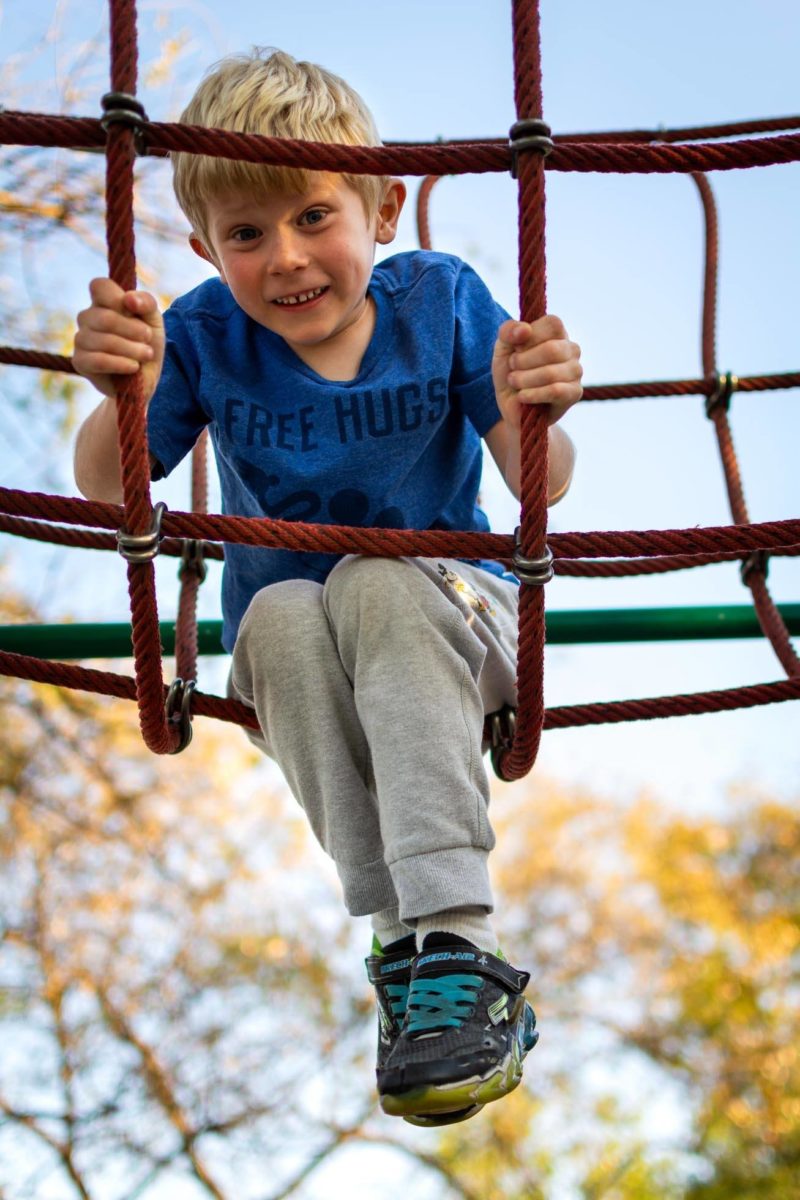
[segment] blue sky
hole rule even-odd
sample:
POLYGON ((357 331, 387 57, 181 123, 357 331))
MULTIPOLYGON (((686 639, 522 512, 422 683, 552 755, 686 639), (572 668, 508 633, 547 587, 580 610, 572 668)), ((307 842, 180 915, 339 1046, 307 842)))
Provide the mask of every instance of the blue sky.
MULTIPOLYGON (((505 135, 514 119, 509 5, 503 0, 407 0, 393 7, 351 0, 336 3, 175 3, 139 5, 145 60, 165 35, 186 28, 194 37, 175 87, 141 97, 154 120, 174 117, 189 84, 214 58, 252 44, 275 45, 342 73, 367 98, 386 140, 505 135)), ((800 9, 793 0, 674 0, 667 6, 615 0, 543 0, 544 112, 555 132, 698 124, 796 112, 800 9)), ((700 375, 699 314, 702 268, 701 217, 695 189, 686 177, 548 174, 548 297, 583 348, 587 383, 700 375)), ((552 529, 572 531, 725 524, 729 516, 714 439, 698 398, 580 405, 566 421, 580 452, 574 487, 552 514, 552 529)), ((722 805, 730 782, 747 778, 789 796, 799 768, 796 703, 735 714, 546 734, 534 780, 550 775, 627 797, 642 787, 686 808, 722 805)), ((718 365, 739 374, 797 370, 800 165, 712 175, 720 210, 722 258, 718 365)), ((558 648, 548 651, 546 701, 551 704, 697 690, 778 679, 782 673, 770 650, 757 642, 558 648)), ((517 306, 515 184, 505 176, 445 178, 435 191, 430 214, 435 247, 469 259, 510 311, 517 306)), ((791 467, 800 432, 797 391, 737 398, 731 414, 752 520, 798 516, 798 485, 791 467)), ((34 88, 25 107, 43 107, 47 86, 64 76, 78 41, 101 30, 106 6, 93 0, 64 4, 31 0, 0 5, 0 42, 4 59, 43 43, 56 15, 62 17, 63 37, 47 46, 26 78, 34 88)), ((547 588, 550 608, 746 602, 734 565, 623 583, 557 580, 547 588)), ((47 616, 124 620, 125 592, 118 563, 102 564, 109 581, 101 589, 59 551, 47 551, 47 616)), ((202 278, 203 266, 188 254, 165 254, 165 290, 182 290, 202 278)), ((798 561, 775 562, 770 577, 776 599, 795 602, 800 594, 798 561)), ((508 531, 517 523, 514 505, 490 476, 484 485, 495 528, 508 531)), ((66 278, 80 308, 86 282, 103 264, 77 253, 66 278)), ((92 114, 107 86, 102 53, 89 69, 92 114)), ((416 182, 411 180, 411 202, 393 252, 416 246, 412 212, 416 182)), ((201 686, 221 687, 222 664, 205 665, 201 686)), ((186 507, 184 481, 163 493, 172 507, 186 507)), ((169 616, 173 566, 167 564, 161 612, 169 616)), ((204 600, 206 616, 218 612, 212 580, 204 600)), ((66 457, 62 489, 73 493, 66 457)))

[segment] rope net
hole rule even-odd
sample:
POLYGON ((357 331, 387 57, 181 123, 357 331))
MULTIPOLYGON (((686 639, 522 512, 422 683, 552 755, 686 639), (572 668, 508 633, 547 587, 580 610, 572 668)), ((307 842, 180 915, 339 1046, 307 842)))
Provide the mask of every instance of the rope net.
MULTIPOLYGON (((498 559, 520 575, 518 693, 516 712, 487 724, 496 773, 508 781, 525 776, 535 760, 542 730, 715 712, 800 698, 800 660, 766 584, 768 556, 800 554, 800 520, 750 523, 729 420, 732 394, 800 387, 800 372, 740 378, 718 371, 715 342, 718 250, 716 205, 705 172, 800 161, 800 116, 672 130, 555 135, 543 121, 538 0, 512 0, 516 120, 509 138, 360 147, 282 139, 149 121, 136 97, 138 51, 135 0, 111 0, 111 92, 103 98, 104 116, 94 119, 0 110, 0 144, 103 151, 106 156, 106 230, 109 276, 127 291, 136 287, 133 184, 136 155, 164 156, 172 150, 337 172, 423 176, 417 210, 420 246, 431 248, 427 206, 436 181, 445 174, 511 171, 518 182, 520 318, 531 322, 546 312, 545 203, 544 171, 689 174, 703 205, 706 241, 701 378, 586 387, 585 401, 697 394, 705 397, 707 415, 714 425, 731 508, 732 525, 686 529, 547 534, 547 425, 544 411, 526 408, 522 424, 521 524, 516 537, 500 534, 359 528, 207 514, 206 437, 193 451, 191 512, 170 512, 151 502, 145 412, 139 376, 119 378, 117 410, 123 489, 122 506, 0 488, 0 531, 68 546, 120 551, 127 560, 134 664, 133 677, 0 651, 0 672, 16 677, 136 700, 144 742, 155 753, 177 753, 189 742, 193 713, 256 728, 254 712, 236 701, 196 691, 197 645, 196 600, 207 559, 222 559, 222 543, 376 556, 434 556, 498 559), (600 578, 661 573, 739 559, 758 619, 787 678, 772 682, 714 691, 544 709, 544 589, 551 556, 557 574, 600 578), (156 552, 181 557, 176 643, 176 680, 164 683, 153 563, 156 552)), ((71 359, 30 349, 0 346, 0 363, 72 373, 71 359)))

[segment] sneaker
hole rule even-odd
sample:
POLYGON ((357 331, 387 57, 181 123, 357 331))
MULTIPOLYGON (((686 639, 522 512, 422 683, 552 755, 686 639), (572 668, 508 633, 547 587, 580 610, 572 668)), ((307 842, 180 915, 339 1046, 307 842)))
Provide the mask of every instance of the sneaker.
POLYGON ((481 950, 466 940, 444 932, 427 935, 421 953, 413 960, 404 1023, 394 1038, 394 1047, 384 1054, 378 1069, 378 1087, 382 1108, 386 1114, 430 1120, 494 1101, 514 1090, 521 1080, 523 1059, 538 1041, 534 1011, 522 994, 531 976, 512 967, 503 958, 481 950))
MULTIPOLYGON (((390 945, 384 952, 376 938, 373 943, 372 953, 366 960, 368 978, 375 988, 379 1022, 376 1071, 379 1079, 397 1042, 405 1019, 414 958, 417 954, 415 938, 413 934, 390 945)), ((409 1112, 400 1113, 409 1123, 427 1127, 456 1123, 467 1119, 479 1111, 482 1105, 471 1104, 461 1109, 432 1115, 409 1112)))

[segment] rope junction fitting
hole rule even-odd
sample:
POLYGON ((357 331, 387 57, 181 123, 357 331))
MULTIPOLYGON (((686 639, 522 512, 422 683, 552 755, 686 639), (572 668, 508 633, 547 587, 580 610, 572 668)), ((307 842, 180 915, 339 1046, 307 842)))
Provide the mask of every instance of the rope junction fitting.
POLYGON ((536 118, 529 118, 515 122, 509 132, 509 142, 511 153, 511 174, 514 179, 518 178, 519 154, 527 152, 533 152, 541 155, 542 159, 546 158, 554 149, 550 126, 544 121, 536 118))
POLYGON ((193 680, 185 682, 181 677, 176 677, 168 690, 165 702, 165 714, 167 723, 178 731, 178 740, 176 745, 168 752, 173 755, 181 752, 188 747, 192 739, 193 732, 191 708, 192 695, 197 685, 193 680))
MULTIPOLYGON (((360 147, 307 142, 150 121, 136 95, 136 6, 129 0, 111 0, 111 85, 100 120, 0 110, 0 144, 60 147, 106 153, 109 275, 126 290, 136 286, 133 235, 133 165, 136 154, 163 157, 172 150, 335 172, 428 176, 419 209, 427 222, 427 200, 435 180, 444 174, 512 171, 520 190, 520 305, 522 320, 534 320, 545 312, 544 170, 690 174, 700 191, 706 218, 706 274, 703 310, 703 375, 701 379, 587 387, 585 400, 700 394, 717 431, 734 524, 705 529, 546 534, 546 429, 540 412, 522 414, 522 529, 514 536, 453 531, 377 530, 206 514, 199 490, 193 486, 192 513, 167 513, 165 504, 151 506, 144 406, 136 376, 124 384, 117 409, 126 504, 120 507, 0 488, 0 530, 61 544, 118 550, 128 562, 135 678, 0 650, 0 670, 9 675, 138 700, 143 739, 154 753, 177 753, 190 743, 192 712, 254 728, 255 715, 239 702, 200 693, 195 684, 198 643, 195 596, 206 572, 205 559, 222 557, 221 542, 341 554, 412 555, 495 559, 513 567, 521 581, 517 708, 491 715, 485 733, 496 772, 508 780, 522 777, 534 762, 542 729, 715 712, 800 698, 800 661, 791 646, 785 622, 766 589, 767 556, 800 554, 800 521, 749 522, 727 417, 733 393, 800 386, 800 372, 744 378, 716 372, 714 346, 717 264, 717 219, 710 187, 702 172, 800 161, 800 116, 686 129, 555 135, 540 116, 518 116, 508 138, 360 147), (694 694, 543 709, 544 585, 555 573, 601 577, 664 572, 738 558, 760 623, 788 677, 782 681, 694 694), (168 688, 162 678, 161 644, 152 565, 158 551, 180 557, 181 594, 175 632, 177 677, 168 688), (743 135, 778 134, 717 143, 702 139, 739 138, 743 135)), ((512 0, 516 113, 542 113, 539 0, 512 0)), ((30 349, 0 347, 0 362, 72 372, 70 359, 30 349)), ((204 452, 193 456, 193 470, 204 477, 204 452)))
POLYGON ((153 509, 153 520, 151 529, 147 532, 142 534, 132 534, 123 529, 119 529, 116 534, 116 539, 119 552, 126 561, 133 564, 149 563, 157 556, 162 536, 161 531, 162 518, 168 506, 163 502, 158 502, 153 509))
POLYGON ((537 557, 527 557, 522 554, 521 547, 521 527, 517 527, 515 534, 515 540, 516 548, 511 560, 513 571, 522 583, 529 585, 542 586, 551 580, 554 574, 554 556, 550 547, 546 545, 544 555, 537 557))
POLYGON ((731 399, 734 393, 739 387, 738 377, 730 372, 718 376, 715 388, 706 398, 705 407, 706 416, 711 420, 718 409, 727 413, 730 408, 731 399))

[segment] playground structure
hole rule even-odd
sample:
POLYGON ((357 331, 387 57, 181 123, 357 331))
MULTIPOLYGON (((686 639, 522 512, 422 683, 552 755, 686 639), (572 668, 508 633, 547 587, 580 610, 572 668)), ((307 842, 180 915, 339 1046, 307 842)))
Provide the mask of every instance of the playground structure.
MULTIPOLYGON (((543 412, 527 411, 523 423, 522 519, 517 535, 351 528, 207 514, 205 438, 193 452, 192 513, 169 512, 151 502, 143 400, 137 378, 121 381, 118 407, 124 501, 123 507, 0 488, 0 530, 68 545, 118 550, 127 561, 132 615, 134 678, 36 658, 32 654, 0 649, 0 670, 6 674, 138 699, 143 738, 152 751, 174 753, 188 743, 193 713, 254 726, 253 711, 233 701, 200 693, 195 686, 199 640, 194 605, 206 558, 222 558, 221 542, 343 553, 491 558, 509 564, 521 580, 517 710, 496 715, 489 728, 497 773, 507 779, 521 778, 534 764, 542 728, 701 713, 800 698, 800 666, 784 616, 796 624, 800 612, 780 613, 766 587, 767 555, 800 553, 800 520, 750 524, 731 434, 729 408, 733 393, 800 386, 800 372, 738 379, 718 369, 716 358, 717 219, 712 193, 704 172, 800 161, 800 131, 800 116, 684 130, 552 136, 542 117, 538 4, 523 0, 513 2, 516 121, 507 140, 366 148, 291 141, 149 121, 136 95, 136 16, 133 0, 111 0, 111 86, 101 119, 0 112, 0 143, 105 150, 107 161, 107 234, 110 276, 125 289, 135 288, 132 188, 136 156, 178 150, 323 170, 423 176, 419 202, 421 245, 429 244, 426 202, 437 176, 473 171, 511 171, 519 185, 520 311, 526 321, 545 312, 544 170, 685 173, 696 181, 705 214, 706 252, 703 317, 703 376, 697 379, 586 388, 586 401, 701 394, 716 431, 734 524, 706 529, 546 534, 547 422, 543 412), (601 577, 664 572, 739 559, 761 629, 773 646, 787 679, 721 691, 543 709, 544 587, 552 573, 601 577), (180 556, 182 585, 176 631, 176 679, 166 687, 152 562, 157 553, 180 556)), ((71 371, 69 359, 11 347, 0 350, 0 362, 71 371)))

